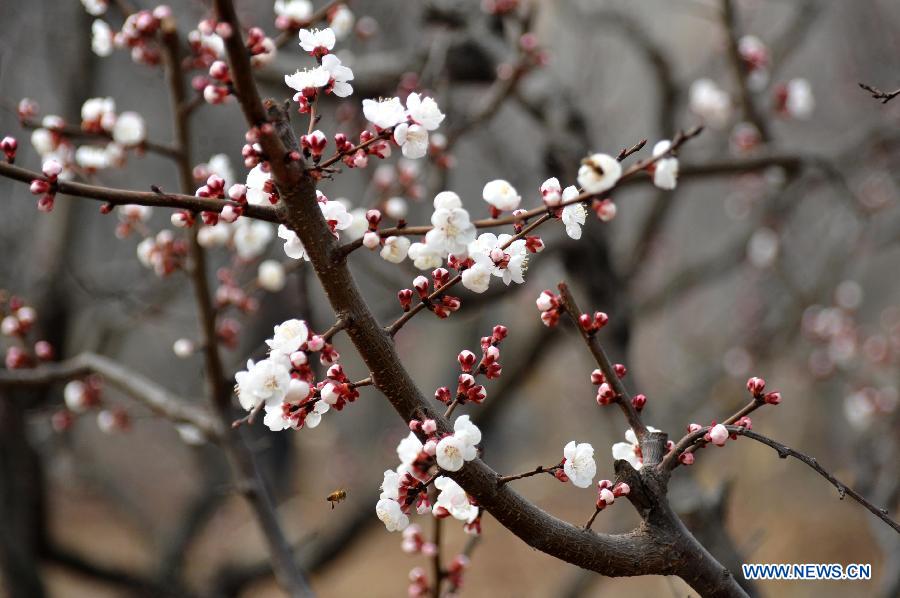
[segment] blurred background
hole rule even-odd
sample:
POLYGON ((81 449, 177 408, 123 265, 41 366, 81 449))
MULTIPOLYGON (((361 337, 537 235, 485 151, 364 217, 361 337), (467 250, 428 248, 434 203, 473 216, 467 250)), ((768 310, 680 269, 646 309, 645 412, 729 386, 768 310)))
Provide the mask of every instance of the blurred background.
MULTIPOLYGON (((614 477, 609 446, 624 439, 625 421, 596 405, 589 375, 594 363, 570 325, 545 329, 533 304, 540 291, 566 279, 584 310, 604 309, 612 319, 603 339, 615 359, 628 365, 627 386, 649 397, 644 420, 678 439, 688 423, 721 419, 746 401, 745 380, 755 374, 783 393, 782 405, 755 413, 753 428, 819 459, 837 477, 893 513, 898 505, 898 403, 900 220, 900 100, 882 105, 856 86, 861 81, 890 91, 900 84, 900 5, 890 0, 774 0, 524 1, 509 15, 493 15, 476 0, 353 0, 354 30, 337 47, 356 75, 351 99, 324 103, 323 132, 356 135, 363 125, 358 102, 414 86, 431 91, 448 117, 442 127, 450 144, 443 159, 408 164, 391 156, 387 168, 350 170, 320 186, 325 195, 365 207, 404 197, 410 224, 426 223, 435 191, 455 189, 475 219, 488 216, 480 188, 494 177, 508 179, 533 208, 541 182, 552 175, 571 185, 581 158, 593 149, 613 154, 647 137, 651 145, 697 123, 707 129, 680 152, 682 177, 675 192, 659 192, 647 180, 616 192, 617 218, 608 224, 589 217, 582 240, 570 241, 560 226, 545 229, 546 250, 531 260, 524 286, 494 286, 484 297, 462 292, 463 308, 446 322, 424 314, 398 334, 398 348, 426 397, 457 376, 456 355, 501 322, 511 330, 503 349, 503 377, 488 383, 485 405, 465 407, 485 432, 484 459, 503 474, 559 462, 562 445, 573 439, 596 446, 599 477, 614 477), (519 36, 532 31, 547 63, 517 73, 519 36), (741 66, 728 50, 732 41, 741 45, 741 66)), ((8 595, 22 595, 22 580, 38 578, 47 596, 278 596, 261 536, 216 447, 187 444, 172 426, 108 387, 103 402, 128 412, 129 430, 105 432, 90 411, 59 432, 51 422, 64 404, 61 384, 37 391, 0 391, 0 523, 5 550, 19 552, 19 569, 0 572, 8 595)), ((135 258, 139 235, 116 239, 114 216, 100 216, 97 202, 59 198, 52 215, 38 214, 25 184, 0 179, 0 286, 36 307, 39 331, 65 359, 86 350, 109 356, 203 406, 202 358, 174 356, 173 342, 198 335, 191 290, 185 275, 158 278, 135 258)), ((779 459, 771 449, 745 440, 699 452, 696 465, 676 471, 671 498, 696 536, 733 572, 742 563, 872 563, 875 578, 868 582, 760 582, 747 589, 757 596, 900 596, 900 537, 799 462, 779 459)), ((405 595, 409 570, 426 559, 400 551, 400 535, 387 533, 373 513, 383 470, 396 467, 395 446, 407 431, 388 404, 371 388, 358 401, 314 430, 271 433, 259 422, 245 432, 275 495, 287 535, 321 597, 405 595), (349 493, 333 511, 324 499, 336 487, 349 493)), ((126 50, 101 59, 91 51, 91 17, 76 0, 4 0, 0 5, 0 94, 5 109, 28 97, 74 124, 86 98, 113 96, 119 109, 143 114, 151 141, 172 139, 167 91, 161 69, 133 63, 126 50)), ((678 578, 610 579, 587 573, 533 550, 487 517, 461 594, 471 596, 688 596, 693 591, 678 578)), ((334 320, 308 263, 291 272, 284 291, 260 294, 256 313, 228 313, 240 327, 237 346, 224 354, 230 373, 241 369, 278 322, 297 316, 323 332, 334 320)), ((197 163, 223 153, 242 182, 243 120, 235 104, 197 108, 192 149, 197 163)), ((361 250, 350 263, 378 318, 388 323, 399 313, 395 293, 416 275, 409 261, 397 267, 361 250)), ((517 490, 558 517, 581 524, 593 511, 594 493, 540 477, 517 482, 517 490)), ((127 189, 176 188, 176 171, 165 158, 149 153, 91 177, 97 183, 127 189)), ((292 40, 259 76, 265 95, 286 100, 282 76, 310 63, 292 40)), ((12 108, 0 112, 0 131, 21 141, 17 164, 36 170, 41 164, 12 108)), ((272 2, 237 1, 241 20, 275 34, 272 2)), ((171 1, 183 37, 210 13, 204 1, 171 1)), ((640 521, 624 503, 601 513, 593 529, 624 532, 640 521)), ((346 337, 335 342, 351 379, 366 375, 346 337)), ((444 555, 460 553, 468 540, 460 526, 445 526, 444 555)), ((158 209, 146 225, 154 233, 170 226, 168 211, 158 209)), ((233 264, 228 248, 212 249, 212 266, 233 264)), ((124 17, 114 4, 103 17, 117 31, 124 17)), ((284 258, 276 238, 265 257, 284 258)))

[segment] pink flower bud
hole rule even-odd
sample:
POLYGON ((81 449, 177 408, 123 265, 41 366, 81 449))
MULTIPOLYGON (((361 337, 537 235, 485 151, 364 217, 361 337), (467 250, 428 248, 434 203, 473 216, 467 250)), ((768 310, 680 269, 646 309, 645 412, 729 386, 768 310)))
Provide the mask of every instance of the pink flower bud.
POLYGON ((403 289, 398 292, 398 299, 404 312, 408 312, 410 309, 413 293, 412 289, 403 289))
POLYGON ((602 406, 608 405, 614 401, 615 397, 615 393, 608 383, 604 383, 599 386, 596 399, 598 404, 602 406))
POLYGON ((751 377, 747 382, 747 389, 755 398, 759 398, 762 394, 764 390, 766 383, 764 379, 757 377, 751 377))
POLYGON ((381 240, 378 232, 368 231, 363 235, 362 243, 366 248, 374 250, 380 246, 380 242, 381 240))
POLYGON ((50 189, 50 185, 48 182, 41 179, 33 179, 30 185, 30 192, 35 195, 42 195, 46 193, 50 189))
POLYGON ((409 421, 408 426, 410 430, 410 431, 414 432, 418 431, 421 427, 422 423, 421 421, 416 419, 413 419, 409 421))
POLYGON ((624 378, 627 373, 627 367, 622 364, 614 364, 614 370, 618 378, 624 378))
POLYGON ((781 402, 781 394, 779 391, 770 392, 765 394, 763 398, 766 404, 777 405, 781 402))
POLYGON ((717 424, 709 431, 710 441, 717 446, 723 446, 726 442, 729 436, 729 432, 725 426, 721 424, 717 424))
POLYGON ((437 425, 434 419, 427 419, 422 422, 422 431, 426 434, 434 434, 437 429, 437 425))
POLYGON ((684 465, 690 465, 694 463, 695 457, 693 452, 686 452, 679 455, 679 461, 684 465))
POLYGON ((623 482, 619 482, 614 486, 613 491, 614 496, 617 497, 628 495, 630 492, 630 487, 627 483, 623 482))
POLYGON ((555 296, 550 290, 544 290, 539 296, 536 301, 537 308, 542 312, 555 308, 558 304, 555 296))
POLYGON ((319 335, 313 335, 307 342, 307 346, 309 350, 314 352, 319 351, 323 348, 325 344, 325 340, 319 335))
POLYGON ((593 320, 589 314, 581 314, 578 318, 578 322, 582 329, 586 332, 593 332, 593 320))
POLYGON ((48 361, 53 359, 54 355, 54 351, 52 346, 49 342, 41 340, 35 343, 34 350, 35 354, 40 360, 44 361, 48 361))
POLYGON ((597 331, 598 330, 606 325, 609 319, 606 313, 598 311, 594 313, 593 321, 594 327, 597 331))
POLYGON ((476 362, 477 356, 469 350, 465 350, 460 352, 457 358, 461 368, 465 372, 471 372, 476 362))
POLYGON ((435 395, 435 399, 444 404, 448 404, 452 399, 449 388, 445 387, 441 387, 436 390, 435 395))
POLYGON ((429 282, 427 278, 420 275, 415 278, 413 282, 413 286, 418 293, 421 298, 424 298, 428 296, 428 292, 429 282))
POLYGON ((508 328, 503 325, 495 325, 492 330, 492 336, 495 341, 499 342, 506 338, 508 334, 508 328))
POLYGON ((641 411, 645 406, 647 402, 647 397, 643 394, 636 394, 632 399, 632 405, 637 411, 641 411))
POLYGON ((600 369, 594 369, 591 374, 591 383, 595 385, 599 385, 605 383, 605 377, 600 369))
POLYGON ((687 429, 688 433, 692 434, 702 429, 702 426, 696 423, 692 423, 688 425, 687 429))
POLYGON ((382 218, 382 215, 380 211, 376 209, 371 209, 367 211, 365 216, 371 228, 376 229, 382 218))

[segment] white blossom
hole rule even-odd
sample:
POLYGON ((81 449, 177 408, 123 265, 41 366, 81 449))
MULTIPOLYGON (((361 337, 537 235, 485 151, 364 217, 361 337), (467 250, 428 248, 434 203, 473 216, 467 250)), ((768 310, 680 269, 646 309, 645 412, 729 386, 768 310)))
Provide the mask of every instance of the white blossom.
POLYGON ((552 177, 543 182, 540 188, 543 202, 549 207, 555 207, 561 202, 562 198, 561 193, 562 189, 559 181, 556 177, 552 177))
POLYGON ((246 180, 247 191, 246 195, 248 203, 254 205, 269 204, 269 193, 265 190, 267 182, 271 179, 271 173, 263 169, 262 164, 259 164, 249 171, 246 180))
POLYGON ((436 247, 428 243, 423 243, 417 242, 411 244, 408 251, 408 257, 412 260, 415 267, 421 270, 432 270, 442 266, 445 253, 442 248, 436 247))
POLYGON ((409 435, 401 440, 396 449, 397 454, 402 465, 411 465, 416 459, 423 448, 423 444, 414 433, 410 432, 409 435))
MULTIPOLYGON (((468 449, 475 449, 477 444, 481 443, 482 435, 480 429, 472 422, 469 415, 462 415, 455 420, 454 427, 454 435, 462 440, 467 445, 467 454, 473 454, 468 449)), ((474 455, 470 458, 466 458, 467 461, 474 459, 474 455)))
POLYGON ((786 111, 794 118, 801 119, 806 119, 810 117, 815 107, 815 102, 811 86, 806 79, 796 78, 789 81, 787 85, 786 111))
POLYGON ((274 11, 277 16, 282 17, 296 23, 309 21, 313 14, 313 4, 308 0, 276 0, 274 4, 274 11))
POLYGON ((419 124, 428 131, 432 131, 436 130, 444 119, 445 115, 441 112, 437 104, 433 98, 429 97, 422 98, 418 93, 410 93, 407 98, 406 103, 406 110, 409 117, 415 124, 419 124))
MULTIPOLYGON (((671 190, 676 187, 679 168, 678 158, 671 156, 661 158, 656 161, 653 176, 654 185, 662 189, 671 190)), ((662 156, 671 149, 671 142, 667 140, 663 140, 654 145, 653 152, 653 156, 656 157, 662 156)))
POLYGON ((201 226, 197 233, 198 239, 198 243, 205 248, 220 247, 225 245, 228 241, 231 235, 231 228, 228 224, 218 223, 217 225, 209 226, 201 226))
POLYGON ((115 122, 115 115, 116 109, 115 100, 110 97, 99 97, 95 98, 90 98, 83 103, 81 110, 81 115, 82 121, 93 122, 98 122, 102 125, 104 129, 109 130, 115 122))
POLYGON ((366 218, 366 214, 367 210, 364 208, 355 208, 349 214, 352 219, 351 224, 342 232, 351 240, 356 240, 362 238, 364 234, 368 231, 368 222, 366 218))
POLYGON ((335 35, 331 28, 320 29, 299 29, 299 43, 303 50, 310 53, 321 52, 320 48, 326 52, 332 50, 335 44, 335 35))
POLYGON ((564 448, 565 463, 563 468, 566 475, 573 484, 580 488, 586 488, 591 485, 596 474, 596 464, 594 458, 594 448, 588 443, 577 443, 571 440, 564 448))
POLYGON ((67 408, 74 413, 81 413, 85 411, 87 407, 87 389, 84 383, 79 380, 72 380, 65 385, 63 394, 65 403, 67 408))
POLYGON ((91 42, 92 50, 97 56, 106 57, 112 54, 113 48, 113 34, 108 24, 103 19, 95 19, 92 24, 92 40, 91 42))
POLYGON ((618 182, 622 172, 621 165, 614 157, 600 153, 596 153, 583 160, 577 175, 578 183, 586 193, 597 194, 610 189, 618 182))
POLYGON ((527 267, 527 251, 524 240, 520 239, 511 242, 509 246, 504 249, 500 248, 512 240, 512 236, 507 234, 495 235, 491 233, 483 233, 476 240, 469 244, 468 249, 469 256, 473 258, 476 264, 481 264, 490 269, 493 275, 501 278, 507 286, 513 281, 521 285, 524 281, 524 272, 527 267))
POLYGON ((400 236, 390 236, 385 239, 380 254, 382 258, 392 263, 400 263, 406 258, 410 245, 410 241, 406 237, 400 236))
POLYGON ((236 181, 230 159, 227 154, 221 153, 210 157, 206 165, 210 173, 220 176, 225 182, 226 188, 231 186, 236 181))
POLYGON ((383 474, 383 481, 380 487, 381 491, 380 498, 385 499, 398 500, 399 496, 399 490, 402 479, 403 476, 397 471, 391 470, 385 470, 383 474))
POLYGON ((297 70, 293 75, 285 75, 284 80, 287 86, 301 93, 313 91, 326 86, 331 81, 331 73, 324 66, 320 65, 311 69, 297 70))
POLYGON ((297 319, 290 319, 274 327, 274 333, 272 339, 265 340, 272 354, 278 354, 289 355, 299 349, 302 344, 306 343, 309 338, 309 330, 305 321, 297 319))
POLYGON ((376 505, 376 515, 384 524, 387 530, 391 532, 397 531, 401 531, 409 525, 409 519, 407 515, 403 513, 401 507, 397 501, 389 499, 380 499, 376 505))
POLYGON ((138 113, 131 111, 127 111, 120 114, 116 120, 112 133, 113 138, 115 142, 127 147, 138 145, 144 141, 146 137, 146 126, 143 117, 138 113))
POLYGON ((343 39, 352 32, 355 21, 354 13, 348 8, 346 4, 339 4, 331 14, 329 25, 334 32, 337 39, 343 39))
MULTIPOLYGON (((643 465, 642 457, 640 451, 638 440, 633 430, 629 428, 625 433, 626 442, 615 443, 612 447, 612 455, 614 460, 618 460, 623 459, 627 461, 636 469, 640 469, 643 465)), ((661 431, 651 426, 647 426, 648 432, 659 432, 661 431)))
POLYGON ((273 237, 273 228, 271 224, 266 222, 255 220, 242 219, 234 226, 233 241, 238 256, 242 259, 247 260, 251 260, 263 254, 266 248, 273 237))
POLYGON ((484 263, 480 263, 476 262, 475 264, 463 271, 461 282, 466 288, 476 293, 482 293, 488 290, 492 272, 491 267, 484 263))
POLYGON ((521 197, 513 186, 506 181, 501 179, 497 179, 489 182, 483 187, 483 199, 499 211, 512 211, 518 208, 521 201, 521 197))
POLYGON ((247 370, 236 373, 237 391, 239 402, 245 410, 250 411, 261 402, 268 404, 277 404, 281 402, 287 391, 291 379, 288 362, 273 356, 255 363, 248 359, 247 370))
POLYGON ((440 508, 444 508, 453 518, 469 523, 473 522, 478 516, 478 507, 472 504, 464 490, 453 480, 444 476, 440 476, 436 478, 434 483, 439 492, 438 496, 433 507, 433 513, 437 514, 440 508))
POLYGON ((726 125, 731 115, 731 99, 728 93, 720 88, 713 80, 703 78, 696 81, 692 84, 689 93, 689 105, 691 110, 710 124, 719 128, 726 125))
POLYGON ((77 147, 75 154, 75 160, 79 167, 90 170, 102 170, 110 167, 111 164, 109 155, 105 147, 101 147, 88 145, 77 147))
POLYGON ((270 292, 277 292, 283 289, 285 285, 285 270, 281 263, 275 260, 265 260, 259 264, 257 275, 257 280, 260 287, 270 292))
POLYGON ((353 88, 348 82, 354 80, 354 75, 352 71, 349 67, 342 65, 341 60, 333 54, 328 54, 322 57, 322 66, 329 74, 330 81, 332 82, 332 92, 337 96, 342 98, 347 97, 352 94, 353 88))
POLYGON ((475 226, 471 223, 469 214, 462 206, 462 202, 456 193, 449 191, 444 191, 436 195, 433 203, 435 210, 432 215, 431 220, 433 227, 426 235, 426 242, 429 246, 446 254, 460 254, 466 251, 469 243, 473 242, 477 236, 475 226))
POLYGON ((105 13, 108 7, 108 0, 81 0, 82 5, 88 14, 92 16, 99 16, 105 13))
POLYGON ((206 438, 202 431, 194 425, 185 423, 175 424, 175 428, 180 438, 185 444, 193 446, 199 446, 206 443, 206 438))
POLYGON ((195 351, 195 345, 190 339, 184 338, 179 338, 173 344, 173 352, 178 358, 184 359, 193 355, 195 351))
POLYGON ((406 119, 406 115, 405 110, 399 98, 393 96, 392 98, 376 100, 366 99, 362 101, 363 113, 366 119, 380 129, 386 129, 394 126, 402 122, 406 119))
POLYGON ((419 159, 426 155, 428 148, 428 131, 423 126, 416 124, 401 123, 394 128, 394 139, 397 144, 401 146, 402 154, 409 159, 419 159))
POLYGON ((404 219, 407 215, 408 211, 408 205, 406 200, 401 197, 391 197, 384 203, 384 211, 387 216, 396 220, 404 219))
POLYGON ((459 471, 465 463, 464 452, 467 449, 465 443, 454 435, 448 435, 439 441, 436 448, 436 458, 438 466, 443 470, 452 472, 459 471))
POLYGON ((579 203, 573 203, 564 207, 561 214, 561 219, 565 227, 567 235, 571 238, 576 240, 581 238, 582 231, 581 228, 586 222, 586 209, 579 203))

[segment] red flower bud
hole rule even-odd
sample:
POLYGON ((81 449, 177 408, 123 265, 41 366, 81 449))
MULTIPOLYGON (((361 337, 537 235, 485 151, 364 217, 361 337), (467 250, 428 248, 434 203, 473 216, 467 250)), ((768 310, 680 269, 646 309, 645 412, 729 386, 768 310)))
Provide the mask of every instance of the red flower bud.
POLYGON ((637 411, 641 411, 645 406, 647 401, 647 397, 643 394, 636 394, 632 399, 632 405, 637 411))

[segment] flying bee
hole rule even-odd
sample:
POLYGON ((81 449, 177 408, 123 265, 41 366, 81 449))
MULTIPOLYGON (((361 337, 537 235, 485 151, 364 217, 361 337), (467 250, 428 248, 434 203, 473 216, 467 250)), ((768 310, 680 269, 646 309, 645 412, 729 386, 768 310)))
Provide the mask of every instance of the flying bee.
POLYGON ((327 496, 326 500, 330 502, 333 510, 336 504, 344 501, 347 497, 347 491, 344 489, 337 489, 327 496))

